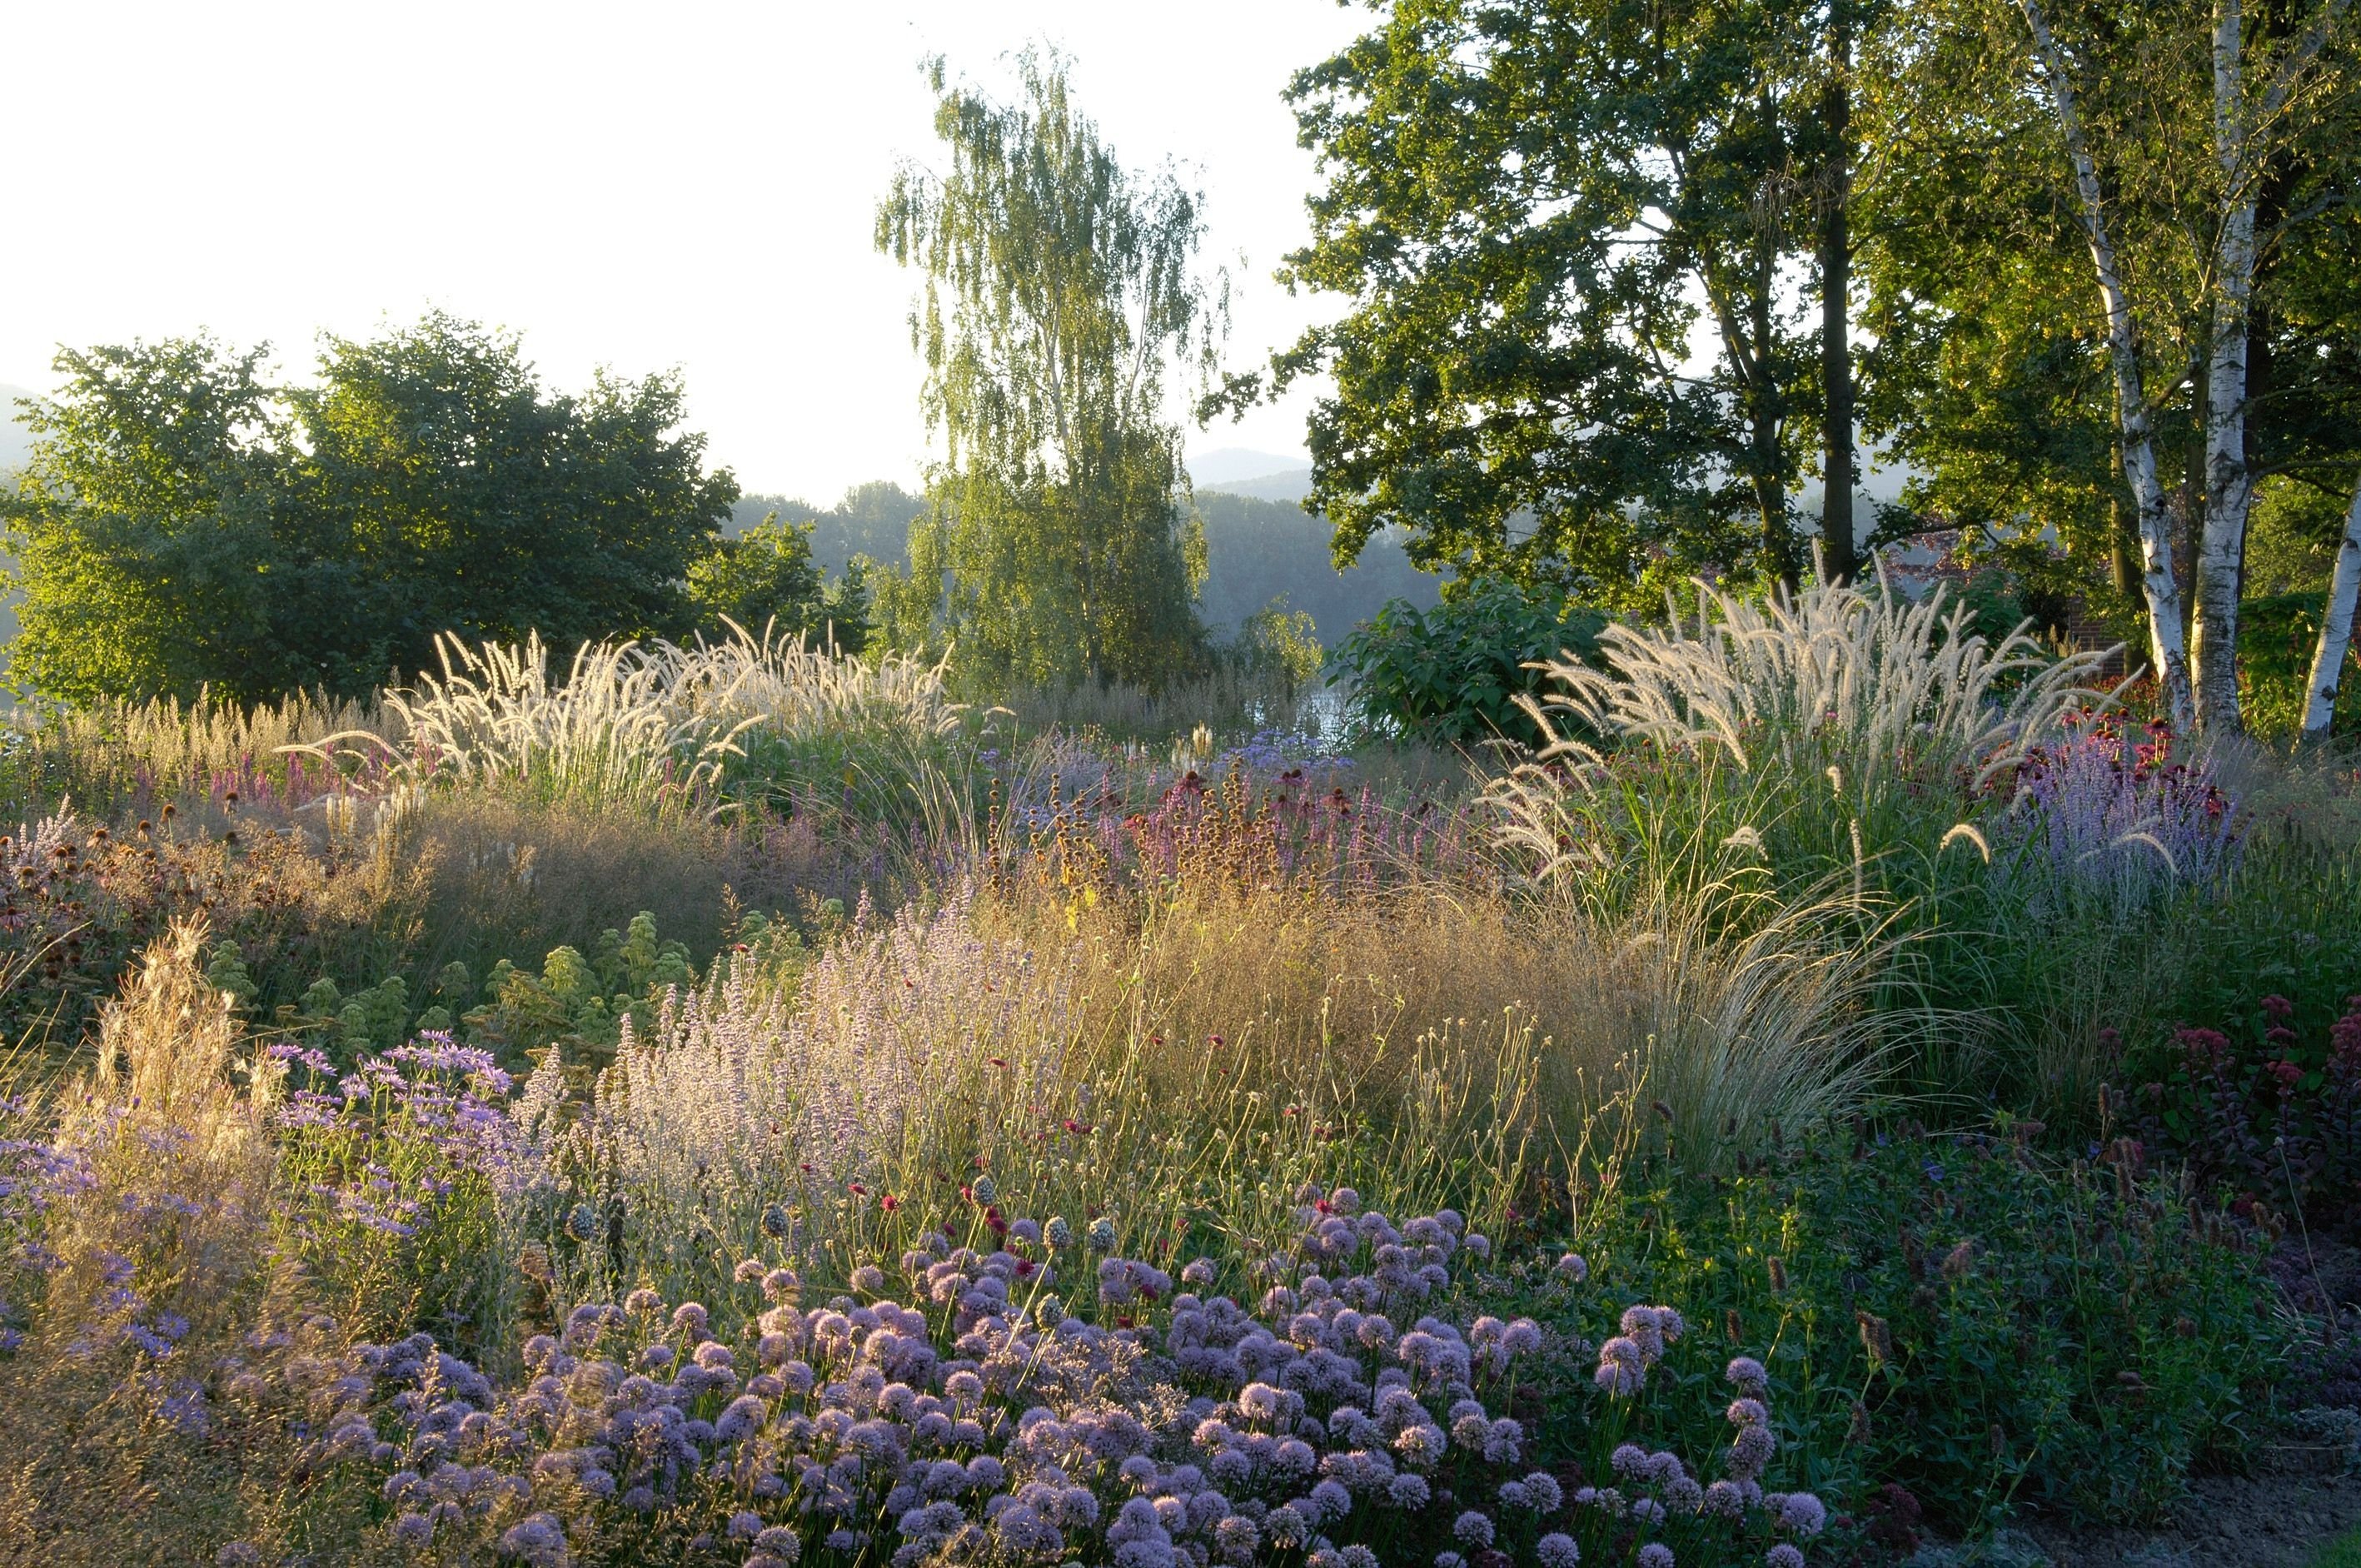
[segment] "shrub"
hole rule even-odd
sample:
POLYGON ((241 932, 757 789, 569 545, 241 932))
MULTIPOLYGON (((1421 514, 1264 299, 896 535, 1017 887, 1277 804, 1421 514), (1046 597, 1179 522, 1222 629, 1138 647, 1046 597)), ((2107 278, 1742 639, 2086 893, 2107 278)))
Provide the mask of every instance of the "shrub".
MULTIPOLYGON (((2061 1165, 2033 1151, 2023 1126, 1949 1137, 1860 1134, 1817 1136, 1712 1190, 1692 1181, 1633 1188, 1595 1214, 1585 1249, 1604 1278, 1627 1294, 1682 1299, 1705 1322, 1719 1315, 1747 1341, 1774 1345, 1767 1363, 1794 1394, 1783 1407, 1796 1446, 1861 1477, 1862 1486, 1900 1485, 1945 1529, 1973 1530, 2037 1501, 2114 1522, 2157 1518, 2177 1500, 2200 1459, 2231 1463, 2260 1434, 2259 1394, 2283 1364, 2292 1340, 2257 1253, 2267 1243, 2245 1227, 2191 1206, 2169 1176, 2143 1174, 2136 1158, 2061 1165)), ((1806 1470, 1806 1484, 1844 1494, 1821 1474, 1806 1470)))
POLYGON ((1471 744, 1506 736, 1531 741, 1535 733, 1521 698, 1529 698, 1543 688, 1540 662, 1595 659, 1609 619, 1604 613, 1509 583, 1484 583, 1422 613, 1404 599, 1390 600, 1340 644, 1331 661, 1331 684, 1350 683, 1351 697, 1367 727, 1379 733, 1451 744, 1471 744))
POLYGON ((2239 1016, 2221 1020, 2228 1030, 2200 1026, 2179 1029, 2170 1053, 2142 1052, 2126 1064, 2135 1073, 2156 1072, 2132 1091, 2121 1113, 2140 1140, 2127 1158, 2143 1153, 2180 1160, 2201 1182, 2228 1187, 2244 1212, 2252 1213, 2257 1203, 2348 1225, 2361 1211, 2361 995, 2347 996, 2343 1014, 2323 1028, 2300 1016, 2295 1003, 2274 992, 2239 1016))

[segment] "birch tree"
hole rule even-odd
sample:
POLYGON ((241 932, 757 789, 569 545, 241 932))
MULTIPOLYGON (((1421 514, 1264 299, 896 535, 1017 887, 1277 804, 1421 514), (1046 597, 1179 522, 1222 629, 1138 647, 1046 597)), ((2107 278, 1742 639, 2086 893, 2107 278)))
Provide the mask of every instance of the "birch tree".
POLYGON ((2071 165, 2079 220, 2089 246, 2105 320, 2124 473, 2134 499, 2143 593, 2148 614, 2151 658, 2174 729, 2186 731, 2192 725, 2194 707, 2182 622, 2180 590, 2174 573, 2167 502, 2158 476, 2151 426, 2151 411, 2131 301, 2110 220, 2110 210, 2079 102, 2072 64, 2051 30, 2040 0, 2017 0, 2031 32, 2039 77, 2071 165))
POLYGON ((1044 684, 1112 678, 1156 687, 1197 658, 1203 638, 1191 604, 1203 570, 1202 532, 1190 524, 1180 427, 1165 416, 1166 378, 1174 367, 1210 370, 1226 313, 1224 295, 1191 270, 1202 235, 1202 200, 1169 171, 1145 176, 1127 170, 1072 102, 1064 60, 1030 51, 1019 58, 1020 102, 1001 105, 931 64, 936 132, 950 156, 945 173, 906 164, 878 210, 874 241, 881 251, 926 274, 911 332, 928 368, 922 405, 945 455, 928 475, 928 510, 911 528, 911 576, 882 598, 898 607, 913 589, 935 601, 940 632, 1003 677, 1044 684))
POLYGON ((2071 170, 2077 217, 2088 242, 2107 330, 2123 473, 2134 503, 2153 661, 2174 728, 2235 731, 2238 726, 2236 638, 2244 544, 2256 471, 2250 448, 2249 344, 2259 265, 2273 236, 2258 230, 2258 196, 2274 165, 2298 148, 2312 119, 2307 91, 2323 52, 2344 27, 2350 0, 2319 0, 2300 30, 2280 25, 2268 37, 2237 0, 2212 0, 2204 37, 2209 91, 2200 95, 2176 78, 2189 9, 2160 4, 2126 19, 2118 12, 2080 16, 2074 36, 2063 34, 2045 0, 2015 0, 2032 45, 2034 71, 2071 170), (2180 589, 2171 561, 2171 510, 2157 462, 2151 421, 2161 389, 2147 385, 2139 323, 2179 313, 2194 327, 2183 363, 2167 366, 2168 381, 2191 380, 2202 411, 2202 514, 2184 521, 2198 532, 2192 648, 2183 645, 2180 589), (2166 147, 2099 146, 2081 103, 2081 82, 2104 74, 2115 92, 2141 94, 2147 123, 2169 126, 2182 103, 2210 106, 2210 179, 2195 188, 2166 147), (2150 301, 2143 313, 2119 238, 2130 208, 2176 208, 2173 219, 2143 225, 2167 246, 2178 241, 2192 253, 2170 258, 2153 245, 2146 259, 2156 288, 2169 294, 2176 279, 2195 280, 2187 302, 2150 301))
POLYGON ((2328 598, 2309 674, 2307 702, 2301 734, 2309 741, 2326 738, 2334 712, 2340 676, 2350 644, 2356 598, 2361 598, 2361 485, 2357 485, 2346 515, 2346 525, 2334 564, 2328 598))

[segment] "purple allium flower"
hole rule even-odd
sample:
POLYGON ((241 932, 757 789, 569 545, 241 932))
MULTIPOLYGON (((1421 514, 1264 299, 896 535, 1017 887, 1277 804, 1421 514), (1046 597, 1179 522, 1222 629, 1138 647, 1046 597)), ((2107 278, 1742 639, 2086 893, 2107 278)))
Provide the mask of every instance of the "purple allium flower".
POLYGON ((1636 1568, 1675 1568, 1675 1557, 1671 1548, 1664 1543, 1653 1541, 1642 1546, 1635 1559, 1636 1568))
POLYGON ((874 1265, 862 1265, 853 1270, 850 1282, 854 1290, 866 1295, 878 1295, 886 1289, 886 1278, 883 1269, 874 1265))
POLYGON ((1787 1529, 1806 1539, 1817 1535, 1826 1527, 1827 1508, 1815 1495, 1808 1493, 1792 1493, 1785 1496, 1780 1503, 1778 1510, 1781 1523, 1787 1529))
POLYGON ((1733 1401, 1728 1408, 1727 1418, 1732 1424, 1741 1427, 1760 1426, 1768 1422, 1767 1408, 1758 1399, 1749 1397, 1733 1401))
POLYGON ((1579 1547, 1571 1537, 1561 1532, 1551 1532, 1541 1537, 1535 1545, 1536 1557, 1542 1568, 1576 1568, 1581 1560, 1579 1547))
POLYGON ((741 1510, 732 1514, 727 1524, 726 1532, 730 1539, 751 1541, 760 1534, 764 1523, 759 1515, 749 1510, 741 1510))
POLYGON ((1760 1360, 1748 1356, 1738 1356, 1729 1362, 1725 1374, 1727 1380, 1743 1395, 1757 1399, 1764 1398, 1768 1391, 1768 1374, 1760 1360))
POLYGON ((565 1529, 554 1514, 539 1511, 504 1532, 500 1541, 500 1551, 522 1560, 533 1568, 564 1568, 569 1556, 565 1529))
POLYGON ((1422 1475, 1403 1472, 1395 1475, 1386 1486, 1386 1498, 1391 1505, 1408 1511, 1417 1512, 1428 1507, 1432 1498, 1431 1486, 1422 1475))
POLYGON ((1455 1519, 1452 1529, 1453 1537, 1463 1546, 1472 1551, 1488 1548, 1495 1538, 1495 1528, 1490 1518, 1477 1510, 1468 1510, 1462 1513, 1455 1519))
POLYGON ((1213 1553, 1224 1563, 1242 1566, 1252 1562, 1260 1545, 1261 1533, 1253 1521, 1242 1516, 1232 1515, 1220 1520, 1213 1529, 1213 1553))
POLYGON ((744 1258, 735 1266, 733 1272, 733 1281, 741 1284, 753 1283, 759 1280, 764 1273, 763 1266, 758 1258, 744 1258))
POLYGON ((674 1332, 687 1335, 694 1339, 704 1335, 708 1332, 709 1319, 708 1311, 700 1303, 688 1300, 675 1309, 671 1319, 671 1326, 674 1332))
POLYGON ((769 1526, 761 1530, 753 1541, 756 1550, 768 1553, 786 1563, 793 1563, 800 1557, 801 1539, 791 1530, 784 1526, 769 1526))
POLYGON ((1759 1479, 1776 1449, 1776 1442, 1767 1426, 1759 1424, 1741 1427, 1729 1453, 1726 1466, 1731 1479, 1742 1484, 1759 1479))
POLYGON ((1770 1547, 1763 1560, 1765 1568, 1806 1568, 1806 1561, 1802 1552, 1790 1543, 1781 1542, 1770 1547))

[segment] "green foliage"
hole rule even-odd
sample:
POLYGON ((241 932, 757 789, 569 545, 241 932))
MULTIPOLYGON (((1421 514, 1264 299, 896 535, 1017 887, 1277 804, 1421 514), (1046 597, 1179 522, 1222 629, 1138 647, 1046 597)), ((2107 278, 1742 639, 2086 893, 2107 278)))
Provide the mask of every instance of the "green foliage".
POLYGON ((1693 1180, 1617 1195, 1583 1240, 1598 1277, 1635 1299, 1678 1300, 1702 1328, 1727 1327, 1733 1351, 1757 1354, 1788 1395, 1778 1407, 1784 1439, 1807 1452, 1802 1478, 1842 1496, 1841 1476, 1902 1484, 1949 1530, 1977 1530, 2037 1501, 2110 1522, 2155 1519, 2180 1498, 2193 1464, 2235 1453, 2261 1434, 2256 1395, 2279 1368, 2290 1343, 2251 1240, 2220 1221, 2193 1219, 2168 1180, 2050 1162, 2003 1130, 1953 1139, 1823 1136, 1713 1189, 1693 1180))
POLYGON ((1209 364, 1224 311, 1189 269, 1202 234, 1201 201, 1171 177, 1128 174, 1071 100, 1064 61, 1028 53, 1020 60, 1024 102, 1006 107, 945 82, 939 60, 932 68, 937 131, 951 159, 944 179, 906 165, 878 211, 877 247, 928 279, 911 325, 928 368, 924 411, 948 449, 928 480, 928 510, 911 526, 909 574, 879 598, 895 645, 915 646, 920 605, 966 661, 1005 681, 1067 685, 1085 677, 1156 686, 1199 661, 1203 638, 1190 603, 1204 571, 1202 532, 1175 499, 1185 488, 1180 432, 1163 418, 1168 359, 1209 364))
POLYGON ((1527 665, 1565 654, 1594 661, 1608 617, 1548 592, 1497 582, 1482 585, 1422 613, 1406 600, 1392 600, 1343 641, 1334 656, 1332 679, 1350 681, 1356 702, 1373 727, 1393 733, 1443 743, 1472 743, 1505 735, 1532 742, 1538 734, 1515 698, 1542 692, 1547 674, 1527 665))
POLYGON ((347 695, 370 691, 393 669, 426 666, 436 633, 515 638, 533 629, 561 650, 600 636, 682 630, 686 612, 679 583, 738 493, 731 477, 702 472, 703 437, 679 433, 683 389, 673 377, 628 381, 601 374, 586 393, 548 395, 513 338, 435 313, 366 342, 327 338, 313 385, 276 387, 262 380, 262 350, 238 354, 206 337, 60 354, 64 390, 34 411, 35 453, 1 511, 20 543, 20 676, 45 695, 72 702, 214 691, 250 697, 315 686, 347 695))
MULTIPOLYGON (((1314 505, 1335 523, 1340 560, 1389 525, 1408 529, 1411 560, 1423 569, 1510 577, 1619 605, 1651 567, 1673 582, 1697 565, 1794 578, 1804 562, 1787 505, 1813 401, 1813 359, 1789 323, 1782 262, 1807 235, 1808 203, 1791 188, 1817 95, 1793 70, 1812 8, 1783 0, 1665 10, 1608 0, 1525 0, 1510 5, 1402 0, 1371 34, 1296 77, 1288 94, 1329 182, 1312 201, 1314 243, 1288 259, 1287 280, 1348 297, 1352 309, 1273 361, 1279 382, 1325 370, 1337 385, 1312 415, 1314 505), (1699 357, 1691 335, 1702 325, 1715 352, 1699 357)), ((1220 404, 1259 394, 1257 378, 1234 379, 1220 404)))
POLYGON ((760 637, 767 628, 785 638, 807 637, 852 654, 863 650, 870 630, 870 609, 863 569, 857 565, 833 582, 826 582, 813 554, 814 523, 785 521, 774 510, 758 525, 736 537, 718 539, 688 567, 686 595, 701 624, 713 628, 725 618, 760 637))
MULTIPOLYGON (((1864 135, 1878 150, 1858 200, 1867 340, 1863 430, 1916 470, 1886 533, 1954 528, 1970 559, 1998 559, 2055 600, 2080 594, 2115 616, 2140 613, 2131 496, 2120 471, 2113 366, 2073 169, 2037 74, 2024 8, 1967 0, 1894 6, 1863 60, 1864 135)), ((2205 505, 2203 366, 2213 347, 2222 209, 2211 47, 2216 9, 2180 0, 2134 9, 2055 0, 2041 10, 2064 51, 2130 296, 2160 481, 2187 510, 2205 505)), ((2260 242, 2249 343, 2246 447, 2251 475, 2290 474, 2350 494, 2361 374, 2345 328, 2355 311, 2356 222, 2338 190, 2361 146, 2350 65, 2342 61, 2295 92, 2283 114, 2257 126, 2258 168, 2249 186, 2260 242)), ((2293 61, 2293 41, 2324 16, 2323 6, 2299 5, 2282 13, 2246 15, 2248 92, 2293 61)))
POLYGON ((863 556, 904 569, 907 567, 909 525, 925 511, 925 500, 892 482, 880 480, 851 487, 834 507, 822 510, 798 499, 781 496, 742 496, 734 506, 730 528, 738 532, 749 532, 774 511, 791 522, 810 523, 812 557, 826 572, 844 576, 857 558, 863 556))
MULTIPOLYGON (((2241 608, 2240 641, 2241 712, 2249 731, 2262 738, 2285 740, 2300 733, 2309 698, 2310 674, 2327 596, 2324 588, 2247 599, 2241 608)), ((2361 644, 2349 644, 2330 731, 2340 737, 2361 733, 2361 644)))
POLYGON ((1274 678, 1300 687, 1320 673, 1325 659, 1312 617, 1306 612, 1289 609, 1285 596, 1280 594, 1261 609, 1245 618, 1227 652, 1243 672, 1274 678))

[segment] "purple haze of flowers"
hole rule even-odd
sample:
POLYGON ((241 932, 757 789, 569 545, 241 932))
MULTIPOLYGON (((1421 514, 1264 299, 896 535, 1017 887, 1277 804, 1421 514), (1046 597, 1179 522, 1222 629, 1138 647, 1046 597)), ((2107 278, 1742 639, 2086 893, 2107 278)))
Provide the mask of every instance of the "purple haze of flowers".
POLYGON ((2121 909, 2134 908, 2178 884, 2207 885, 2235 869, 2243 845, 2236 805, 2217 786, 2209 763, 2173 762, 2166 740, 2137 743, 2112 720, 2096 719, 2052 746, 2035 750, 2016 772, 2015 795, 1995 850, 1995 865, 2010 877, 2037 876, 2048 886, 2099 897, 2121 909))

